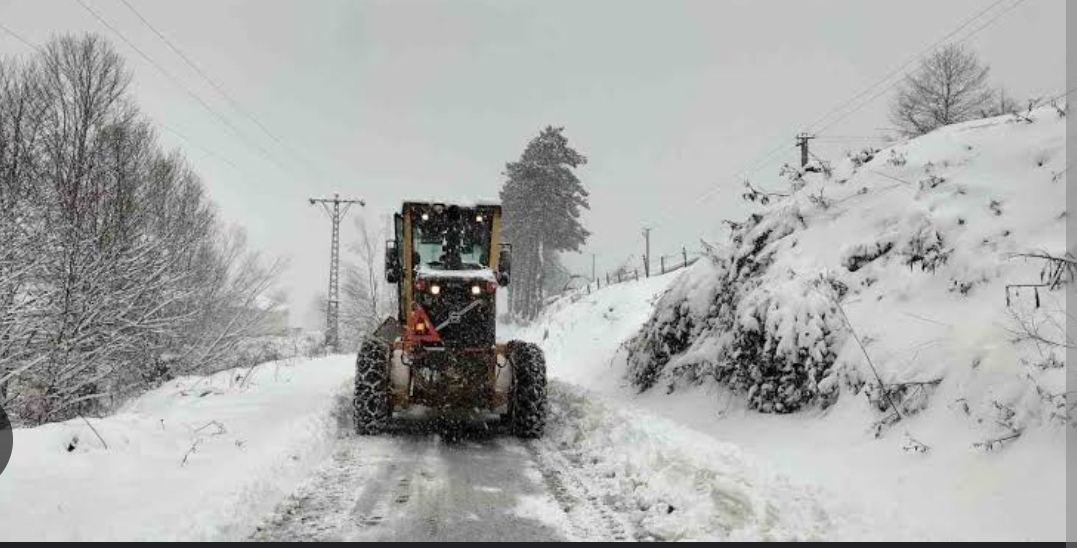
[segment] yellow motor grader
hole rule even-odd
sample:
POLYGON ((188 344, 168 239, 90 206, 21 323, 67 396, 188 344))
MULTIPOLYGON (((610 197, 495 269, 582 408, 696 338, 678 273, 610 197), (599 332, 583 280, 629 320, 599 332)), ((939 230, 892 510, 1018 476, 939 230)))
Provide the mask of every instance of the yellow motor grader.
POLYGON ((354 414, 358 432, 364 436, 384 432, 395 413, 417 406, 445 415, 499 416, 518 437, 533 438, 542 436, 546 419, 546 373, 543 352, 534 344, 515 341, 502 344, 496 340, 496 307, 498 290, 508 285, 511 277, 511 246, 500 241, 501 207, 497 204, 457 204, 406 202, 395 218, 395 237, 386 244, 385 280, 397 286, 399 307, 395 318, 388 318, 373 335, 363 341, 356 362, 354 414))

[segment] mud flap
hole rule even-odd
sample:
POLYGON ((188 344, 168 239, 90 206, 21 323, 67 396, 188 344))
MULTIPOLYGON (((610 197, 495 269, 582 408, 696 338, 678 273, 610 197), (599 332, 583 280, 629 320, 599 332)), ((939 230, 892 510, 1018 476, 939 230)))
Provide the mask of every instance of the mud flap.
POLYGON ((391 346, 404 332, 400 324, 395 317, 387 317, 373 333, 373 337, 382 341, 391 346))

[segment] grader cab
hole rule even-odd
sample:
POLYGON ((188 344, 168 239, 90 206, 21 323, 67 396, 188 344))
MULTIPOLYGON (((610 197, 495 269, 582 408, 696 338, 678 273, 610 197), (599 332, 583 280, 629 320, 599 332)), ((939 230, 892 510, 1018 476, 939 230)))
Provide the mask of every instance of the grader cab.
POLYGON ((496 204, 470 205, 406 202, 395 218, 395 235, 386 245, 385 280, 397 286, 399 307, 396 316, 388 319, 362 343, 356 365, 354 408, 358 433, 368 435, 384 432, 397 412, 420 406, 438 413, 476 417, 499 416, 518 437, 541 437, 546 421, 546 374, 543 354, 536 345, 517 341, 498 343, 496 336, 497 292, 511 282, 511 246, 500 241, 501 207, 496 204))

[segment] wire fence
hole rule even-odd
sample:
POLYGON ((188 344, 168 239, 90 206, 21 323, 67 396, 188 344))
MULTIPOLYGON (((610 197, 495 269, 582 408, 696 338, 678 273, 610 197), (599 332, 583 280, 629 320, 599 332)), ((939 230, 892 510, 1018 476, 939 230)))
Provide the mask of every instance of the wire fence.
POLYGON ((600 274, 595 273, 590 277, 579 275, 573 276, 565 285, 560 293, 548 297, 546 302, 551 302, 571 293, 588 294, 606 287, 623 283, 637 281, 651 277, 663 275, 683 269, 694 264, 703 256, 703 252, 690 250, 683 246, 679 252, 671 254, 653 256, 650 266, 646 257, 638 258, 639 264, 633 266, 634 259, 617 269, 600 274))

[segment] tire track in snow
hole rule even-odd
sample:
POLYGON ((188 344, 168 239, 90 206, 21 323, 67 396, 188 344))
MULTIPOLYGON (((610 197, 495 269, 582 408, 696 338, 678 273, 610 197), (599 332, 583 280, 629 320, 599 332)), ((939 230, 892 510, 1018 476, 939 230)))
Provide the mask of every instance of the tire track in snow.
POLYGON ((379 475, 376 480, 356 487, 362 490, 362 494, 349 512, 349 519, 346 523, 345 538, 350 540, 365 539, 392 529, 402 514, 407 512, 407 505, 412 502, 414 492, 423 479, 431 476, 430 467, 434 457, 433 447, 413 438, 397 439, 397 448, 385 474, 379 475))
POLYGON ((573 526, 573 532, 578 539, 593 541, 638 541, 651 539, 641 538, 626 516, 616 510, 599 495, 596 490, 590 487, 578 470, 583 465, 542 441, 527 442, 526 447, 543 478, 549 490, 564 510, 573 526))
POLYGON ((360 443, 354 438, 342 440, 329 463, 316 473, 315 477, 278 507, 274 514, 251 535, 251 541, 344 541, 355 535, 357 530, 378 525, 389 512, 382 502, 395 494, 394 485, 398 488, 410 472, 411 460, 398 458, 409 453, 397 439, 369 438, 360 443))
POLYGON ((565 540, 565 519, 548 521, 539 516, 521 514, 518 507, 525 499, 549 497, 551 507, 556 507, 543 482, 525 473, 538 465, 525 445, 499 431, 443 431, 436 427, 418 432, 405 429, 384 437, 344 438, 331 459, 307 484, 279 506, 272 516, 249 538, 258 541, 487 540, 565 540))

